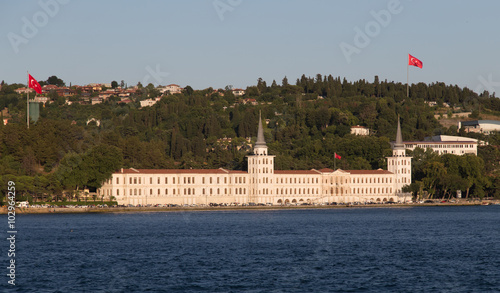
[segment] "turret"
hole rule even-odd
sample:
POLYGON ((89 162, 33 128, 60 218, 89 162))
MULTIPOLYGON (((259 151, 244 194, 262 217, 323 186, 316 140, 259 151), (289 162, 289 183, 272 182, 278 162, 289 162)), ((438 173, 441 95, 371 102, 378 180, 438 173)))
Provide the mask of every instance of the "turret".
POLYGON ((395 174, 395 193, 402 193, 402 187, 406 186, 411 184, 411 161, 412 157, 406 155, 406 151, 402 136, 399 114, 398 117, 398 123, 397 127, 396 140, 392 147, 393 151, 393 156, 387 158, 388 162, 388 171, 389 171, 395 174))
POLYGON ((272 196, 273 192, 272 189, 274 178, 274 160, 275 156, 268 154, 268 148, 265 141, 261 115, 259 112, 259 119, 257 140, 254 146, 253 155, 247 156, 248 162, 248 170, 250 183, 249 202, 257 202, 261 203, 272 202, 272 196))

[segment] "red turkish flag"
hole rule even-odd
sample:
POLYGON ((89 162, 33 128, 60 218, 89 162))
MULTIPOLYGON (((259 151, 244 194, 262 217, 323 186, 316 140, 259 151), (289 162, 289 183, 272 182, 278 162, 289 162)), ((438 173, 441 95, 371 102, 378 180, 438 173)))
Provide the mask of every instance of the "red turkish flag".
POLYGON ((340 161, 341 157, 341 156, 336 153, 335 154, 335 159, 339 159, 340 161))
POLYGON ((408 56, 409 60, 408 65, 416 66, 417 67, 422 68, 423 66, 423 62, 409 54, 408 53, 409 58, 408 56))
POLYGON ((42 94, 42 89, 39 83, 29 74, 28 73, 29 77, 29 84, 28 86, 36 91, 36 93, 41 94, 42 94))

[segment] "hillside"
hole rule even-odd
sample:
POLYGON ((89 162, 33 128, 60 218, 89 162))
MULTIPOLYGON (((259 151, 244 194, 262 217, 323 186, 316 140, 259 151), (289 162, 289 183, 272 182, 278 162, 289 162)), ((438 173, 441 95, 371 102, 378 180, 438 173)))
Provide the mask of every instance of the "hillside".
MULTIPOLYGON (((400 114, 404 140, 421 140, 427 136, 441 134, 456 135, 456 127, 453 120, 435 120, 435 108, 429 106, 427 102, 446 103, 461 111, 478 112, 485 109, 492 113, 500 112, 500 101, 486 92, 481 94, 441 83, 411 85, 410 98, 406 98, 406 85, 380 80, 376 76, 373 82, 362 80, 351 82, 344 79, 318 75, 314 78, 303 76, 292 85, 285 76, 279 86, 274 80, 270 86, 260 78, 256 85, 235 91, 230 88, 195 90, 187 86, 177 94, 163 93, 152 85, 134 87, 133 94, 124 98, 111 94, 99 104, 91 105, 83 92, 67 98, 55 92, 46 93, 49 100, 40 110, 40 119, 27 130, 25 96, 14 92, 20 85, 3 85, 0 94, 0 105, 10 117, 9 124, 0 126, 0 175, 4 181, 15 179, 19 182, 19 194, 36 198, 55 197, 73 197, 75 190, 98 188, 111 172, 119 168, 211 168, 246 169, 246 157, 256 136, 259 111, 265 121, 265 135, 271 153, 277 155, 276 166, 277 170, 333 167, 333 153, 340 153, 343 158, 336 167, 344 169, 371 169, 386 168, 385 158, 391 151, 389 142, 395 138, 397 118, 400 114), (361 125, 370 129, 372 135, 366 137, 350 135, 350 126, 361 125), (155 99, 154 105, 142 108, 140 102, 155 99), (472 105, 466 102, 472 95, 476 102, 472 105)), ((430 156, 422 156, 421 160, 442 164, 444 169, 471 182, 465 186, 481 195, 496 193, 498 151, 489 150, 480 152, 484 168, 476 171, 483 175, 488 174, 487 181, 478 181, 459 170, 448 170, 448 163, 430 156)), ((415 182, 422 182, 424 189, 433 189, 433 194, 444 194, 445 182, 425 182, 427 165, 415 161, 415 182)), ((490 145, 498 145, 500 140, 498 134, 488 137, 490 145)), ((91 91, 90 96, 101 95, 91 91)))

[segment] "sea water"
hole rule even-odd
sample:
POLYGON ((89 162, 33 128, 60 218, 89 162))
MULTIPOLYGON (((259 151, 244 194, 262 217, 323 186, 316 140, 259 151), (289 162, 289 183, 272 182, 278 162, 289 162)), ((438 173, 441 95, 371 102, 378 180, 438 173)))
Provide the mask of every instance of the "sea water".
MULTIPOLYGON (((249 210, 135 213, 18 215, 16 242, 16 286, 9 285, 6 268, 1 287, 6 292, 500 292, 500 206, 467 206, 461 207, 368 208, 278 210, 249 210)), ((8 240, 1 241, 3 267, 7 267, 8 240)))

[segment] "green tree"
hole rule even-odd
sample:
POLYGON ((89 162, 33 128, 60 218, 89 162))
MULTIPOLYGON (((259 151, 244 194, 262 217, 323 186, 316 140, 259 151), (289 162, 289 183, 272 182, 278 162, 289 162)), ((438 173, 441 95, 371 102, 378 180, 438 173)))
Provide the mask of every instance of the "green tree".
POLYGON ((46 82, 49 85, 55 85, 61 87, 61 86, 65 86, 65 84, 63 80, 54 75, 48 78, 46 82))

